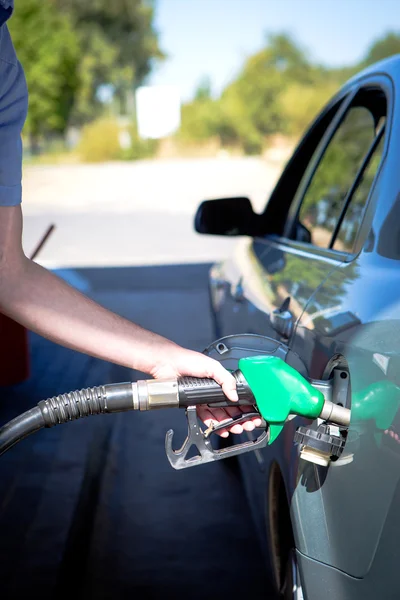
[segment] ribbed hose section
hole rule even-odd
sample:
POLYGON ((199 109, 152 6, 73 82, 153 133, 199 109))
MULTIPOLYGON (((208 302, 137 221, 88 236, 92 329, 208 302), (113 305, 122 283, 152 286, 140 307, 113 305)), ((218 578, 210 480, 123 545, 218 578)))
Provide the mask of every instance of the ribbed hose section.
POLYGON ((69 422, 87 416, 105 413, 111 413, 138 409, 136 385, 129 382, 112 384, 79 390, 53 397, 39 402, 37 406, 14 419, 0 428, 0 455, 27 436, 42 428, 69 422))
POLYGON ((107 399, 105 386, 95 386, 97 387, 83 389, 67 393, 41 401, 37 404, 42 413, 47 428, 91 415, 99 414, 107 412, 107 399))

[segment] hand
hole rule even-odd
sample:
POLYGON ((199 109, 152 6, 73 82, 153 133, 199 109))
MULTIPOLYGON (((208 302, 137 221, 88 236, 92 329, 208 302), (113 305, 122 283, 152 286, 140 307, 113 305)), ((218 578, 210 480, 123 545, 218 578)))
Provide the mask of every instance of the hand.
MULTIPOLYGON (((161 361, 151 373, 157 379, 177 377, 185 375, 213 379, 221 385, 226 396, 233 401, 238 401, 235 378, 217 361, 197 352, 187 350, 178 346, 171 345, 161 361)), ((212 409, 206 406, 199 406, 198 415, 208 428, 212 422, 220 423, 244 413, 253 411, 252 406, 246 406, 212 409)), ((261 418, 254 418, 224 430, 216 432, 223 437, 228 437, 229 433, 241 434, 244 430, 251 431, 261 425, 261 418)))

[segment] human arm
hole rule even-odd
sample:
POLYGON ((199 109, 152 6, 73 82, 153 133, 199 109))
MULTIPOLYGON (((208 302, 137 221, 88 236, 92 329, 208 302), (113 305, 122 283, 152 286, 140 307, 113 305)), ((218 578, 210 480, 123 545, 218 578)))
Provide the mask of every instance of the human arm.
MULTIPOLYGON (((226 395, 233 400, 237 398, 235 380, 218 362, 199 353, 188 350, 119 316, 104 308, 25 256, 22 247, 22 214, 20 206, 4 207, 0 208, 0 310, 23 325, 56 343, 105 360, 148 373, 157 378, 187 375, 212 378, 221 384, 226 395)), ((211 419, 221 421, 240 410, 235 408, 226 412, 218 408, 211 413, 204 409, 198 412, 207 425, 211 419)), ((244 425, 246 429, 253 429, 254 425, 252 421, 244 425)), ((242 426, 236 425, 232 432, 240 433, 242 426)))
MULTIPOLYGON (((186 375, 214 378, 221 385, 229 398, 236 399, 234 378, 217 362, 200 354, 185 349, 105 309, 26 257, 22 248, 21 178, 22 160, 21 131, 25 121, 27 106, 27 88, 23 70, 16 56, 7 27, 3 25, 0 29, 0 310, 28 328, 57 343, 106 360, 149 373, 155 377, 171 377, 186 375)), ((211 415, 218 420, 228 417, 228 413, 219 409, 211 415)), ((199 411, 204 420, 210 421, 210 413, 199 411)), ((236 426, 232 431, 239 432, 242 426, 236 426)))

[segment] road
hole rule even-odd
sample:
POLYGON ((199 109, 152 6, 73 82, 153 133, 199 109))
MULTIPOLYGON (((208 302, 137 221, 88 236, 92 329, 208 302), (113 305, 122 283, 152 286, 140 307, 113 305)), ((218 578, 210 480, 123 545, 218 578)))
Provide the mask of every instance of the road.
POLYGON ((280 171, 280 166, 257 157, 191 160, 140 161, 133 163, 112 163, 95 165, 31 166, 25 169, 23 182, 24 244, 28 253, 35 245, 38 238, 51 222, 56 224, 56 230, 37 259, 47 267, 74 266, 178 264, 213 261, 229 255, 235 240, 218 237, 200 236, 193 231, 193 217, 197 207, 203 199, 245 195, 251 198, 255 211, 262 210, 280 171))
MULTIPOLYGON (((26 439, 0 459, 0 574, 2 599, 17 600, 30 597, 45 600, 124 600, 130 598, 145 600, 224 598, 234 599, 270 600, 274 598, 255 528, 264 529, 263 518, 252 519, 239 476, 231 461, 222 461, 185 471, 173 471, 165 457, 164 442, 166 431, 172 427, 176 433, 176 448, 183 441, 186 431, 184 415, 179 411, 158 411, 154 413, 127 413, 98 416, 40 432, 26 439)), ((183 266, 74 269, 61 273, 71 278, 93 298, 109 308, 186 346, 200 350, 210 343, 214 335, 209 310, 207 287, 208 264, 183 266)), ((29 381, 10 389, 0 389, 0 422, 4 423, 44 398, 75 389, 111 382, 136 380, 138 373, 85 356, 32 336, 32 375, 29 381)))

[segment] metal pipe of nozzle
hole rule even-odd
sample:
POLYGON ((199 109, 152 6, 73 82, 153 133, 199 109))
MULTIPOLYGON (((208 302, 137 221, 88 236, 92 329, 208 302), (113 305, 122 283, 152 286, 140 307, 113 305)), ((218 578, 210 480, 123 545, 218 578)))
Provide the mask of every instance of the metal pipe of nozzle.
POLYGON ((178 408, 179 406, 178 384, 177 380, 140 380, 135 384, 133 385, 134 405, 134 410, 150 410, 160 408, 178 408))
POLYGON ((351 413, 350 409, 344 407, 329 401, 325 400, 323 408, 320 415, 320 418, 330 423, 343 426, 349 426, 351 413))

